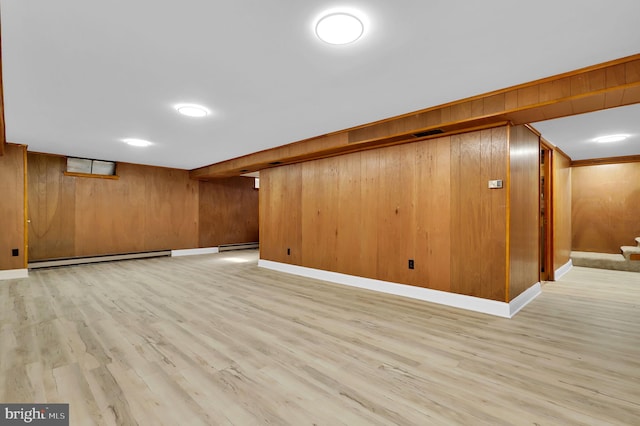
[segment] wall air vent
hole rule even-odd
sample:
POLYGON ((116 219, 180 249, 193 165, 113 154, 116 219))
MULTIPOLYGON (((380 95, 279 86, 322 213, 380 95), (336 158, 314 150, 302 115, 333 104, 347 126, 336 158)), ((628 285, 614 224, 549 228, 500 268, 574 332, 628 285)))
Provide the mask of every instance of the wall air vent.
POLYGON ((418 138, 435 135, 440 134, 445 132, 441 129, 433 129, 431 130, 424 131, 422 132, 414 133, 413 136, 417 138, 418 138))

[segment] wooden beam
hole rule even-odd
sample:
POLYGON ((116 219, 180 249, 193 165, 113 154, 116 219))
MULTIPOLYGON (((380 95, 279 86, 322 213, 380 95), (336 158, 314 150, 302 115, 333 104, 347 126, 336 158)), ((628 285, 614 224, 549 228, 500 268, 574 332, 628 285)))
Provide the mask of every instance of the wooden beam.
POLYGON ((571 162, 571 167, 591 166, 595 165, 614 164, 627 163, 636 162, 640 162, 640 155, 632 155, 628 156, 614 157, 601 158, 582 160, 575 160, 571 162))
POLYGON ((626 105, 640 103, 640 54, 632 56, 469 98, 309 139, 289 144, 190 171, 191 178, 204 180, 212 178, 232 176, 276 166, 395 144, 405 143, 420 140, 431 132, 440 131, 440 135, 496 126, 508 121, 516 125, 551 119, 626 105))

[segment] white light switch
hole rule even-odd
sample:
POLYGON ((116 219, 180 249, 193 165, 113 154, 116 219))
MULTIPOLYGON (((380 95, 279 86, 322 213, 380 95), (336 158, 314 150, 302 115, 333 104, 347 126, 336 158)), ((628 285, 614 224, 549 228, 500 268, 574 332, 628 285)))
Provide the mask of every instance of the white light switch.
POLYGON ((488 188, 492 189, 496 189, 503 188, 503 181, 501 180, 489 180, 488 183, 488 188))

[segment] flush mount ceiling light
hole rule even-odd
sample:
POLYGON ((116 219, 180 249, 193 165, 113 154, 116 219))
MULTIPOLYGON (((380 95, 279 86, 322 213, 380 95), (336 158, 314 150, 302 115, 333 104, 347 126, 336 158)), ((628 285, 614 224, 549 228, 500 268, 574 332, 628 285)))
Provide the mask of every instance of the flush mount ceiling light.
POLYGON ((208 109, 200 105, 194 104, 179 104, 174 107, 179 113, 191 117, 203 117, 207 116, 210 112, 208 109))
POLYGON ((128 144, 129 145, 139 147, 146 147, 152 145, 153 143, 149 141, 141 139, 131 138, 122 139, 123 142, 128 144))
POLYGON ((606 143, 619 142, 624 140, 628 138, 630 135, 626 134, 616 134, 612 135, 608 135, 600 137, 594 139, 594 142, 602 143, 606 143))
POLYGON ((354 42, 360 38, 364 31, 364 26, 361 20, 351 13, 339 12, 327 14, 318 20, 315 29, 317 37, 323 41, 330 44, 339 45, 348 44, 354 42))

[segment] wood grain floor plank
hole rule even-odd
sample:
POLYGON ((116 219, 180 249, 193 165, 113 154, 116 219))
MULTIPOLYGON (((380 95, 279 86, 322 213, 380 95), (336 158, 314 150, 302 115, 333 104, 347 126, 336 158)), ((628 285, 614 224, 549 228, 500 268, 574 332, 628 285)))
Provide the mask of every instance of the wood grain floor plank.
POLYGON ((77 364, 73 363, 54 368, 53 373, 56 383, 56 387, 58 395, 52 402, 60 402, 69 403, 69 418, 73 420, 74 424, 91 425, 97 425, 104 424, 103 414, 96 403, 95 399, 89 387, 86 373, 81 370, 77 364))
POLYGON ((280 273, 256 267, 257 251, 244 251, 192 257, 136 260, 31 271, 29 279, 0 282, 0 402, 70 402, 73 424, 138 425, 201 425, 306 424, 330 425, 519 424, 637 424, 640 409, 640 274, 575 268, 557 282, 544 284, 541 296, 510 320, 280 273))

